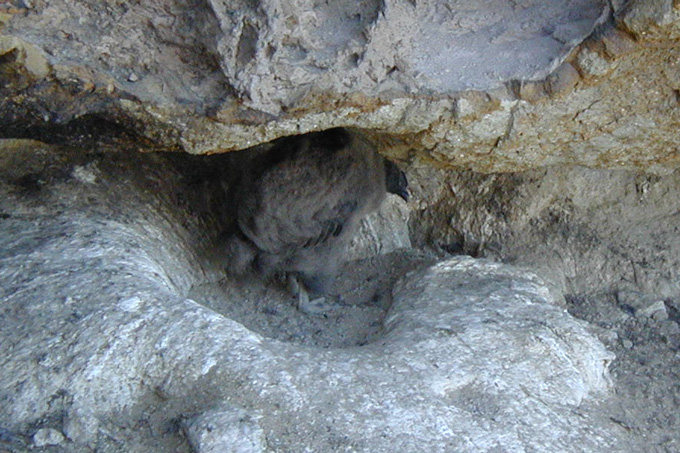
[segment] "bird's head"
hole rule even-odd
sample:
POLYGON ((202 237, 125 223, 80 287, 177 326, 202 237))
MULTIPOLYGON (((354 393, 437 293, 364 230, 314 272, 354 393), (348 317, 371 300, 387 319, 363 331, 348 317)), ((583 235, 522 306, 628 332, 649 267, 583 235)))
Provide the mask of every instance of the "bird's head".
POLYGON ((384 160, 385 170, 385 174, 386 188, 388 193, 396 194, 397 195, 406 201, 408 201, 410 194, 408 190, 408 182, 405 173, 398 168, 396 164, 386 159, 384 160))

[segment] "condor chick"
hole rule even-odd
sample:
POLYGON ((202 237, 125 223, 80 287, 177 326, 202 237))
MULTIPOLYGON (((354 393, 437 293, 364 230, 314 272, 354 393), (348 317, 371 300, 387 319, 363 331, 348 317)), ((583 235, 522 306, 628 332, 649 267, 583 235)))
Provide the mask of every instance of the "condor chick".
POLYGON ((237 269, 251 263, 256 271, 266 276, 278 273, 284 273, 299 282, 300 306, 307 301, 305 289, 318 296, 325 294, 334 280, 339 267, 344 261, 348 242, 356 232, 361 218, 378 209, 388 192, 398 195, 407 201, 409 196, 405 174, 393 163, 380 156, 366 139, 345 129, 340 128, 277 140, 271 149, 254 159, 244 173, 240 188, 236 216, 237 230, 232 239, 231 251, 240 254, 231 261, 237 269))

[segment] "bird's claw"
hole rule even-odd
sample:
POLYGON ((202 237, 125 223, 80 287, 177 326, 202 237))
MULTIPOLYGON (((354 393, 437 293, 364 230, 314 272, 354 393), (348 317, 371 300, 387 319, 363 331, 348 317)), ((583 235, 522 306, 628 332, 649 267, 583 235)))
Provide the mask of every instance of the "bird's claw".
POLYGON ((302 312, 314 316, 322 316, 332 309, 334 305, 332 299, 325 297, 321 297, 310 300, 309 294, 302 283, 301 284, 295 276, 289 275, 288 278, 288 288, 293 295, 297 296, 297 308, 302 312))

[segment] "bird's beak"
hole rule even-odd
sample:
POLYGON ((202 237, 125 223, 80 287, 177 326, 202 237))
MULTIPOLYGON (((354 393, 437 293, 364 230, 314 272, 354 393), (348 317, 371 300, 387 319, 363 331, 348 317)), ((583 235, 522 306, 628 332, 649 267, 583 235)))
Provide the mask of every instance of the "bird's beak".
POLYGON ((409 191, 407 189, 403 189, 399 191, 395 194, 402 198, 405 202, 408 202, 410 195, 409 191))

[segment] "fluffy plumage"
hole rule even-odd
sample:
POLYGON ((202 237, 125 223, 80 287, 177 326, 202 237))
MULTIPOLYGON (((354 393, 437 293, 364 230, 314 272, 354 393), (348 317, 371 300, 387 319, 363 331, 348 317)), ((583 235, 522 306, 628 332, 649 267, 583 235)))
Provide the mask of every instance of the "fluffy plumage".
POLYGON ((294 274, 307 289, 318 294, 326 293, 344 259, 348 241, 357 230, 360 219, 379 207, 388 191, 408 200, 407 179, 396 165, 380 156, 366 139, 344 129, 332 129, 326 131, 281 139, 268 151, 254 159, 246 170, 241 183, 236 214, 236 231, 231 244, 232 265, 237 270, 252 263, 257 271, 266 276, 280 272, 294 274))

